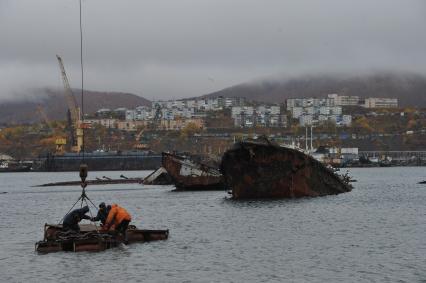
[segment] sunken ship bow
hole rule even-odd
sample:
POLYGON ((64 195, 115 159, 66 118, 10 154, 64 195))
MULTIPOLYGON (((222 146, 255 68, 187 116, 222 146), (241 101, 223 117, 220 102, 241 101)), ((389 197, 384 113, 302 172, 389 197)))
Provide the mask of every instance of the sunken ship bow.
POLYGON ((175 185, 177 190, 223 190, 225 187, 223 177, 218 169, 212 167, 206 164, 196 162, 186 157, 184 157, 170 153, 162 152, 162 166, 167 172, 169 176, 175 185))
POLYGON ((351 191, 352 187, 346 178, 339 176, 312 157, 292 148, 282 147, 267 140, 260 140, 256 141, 246 141, 235 144, 232 149, 228 150, 223 156, 221 164, 221 170, 228 188, 232 190, 232 198, 237 199, 278 198, 288 198, 311 197, 339 194, 351 191))

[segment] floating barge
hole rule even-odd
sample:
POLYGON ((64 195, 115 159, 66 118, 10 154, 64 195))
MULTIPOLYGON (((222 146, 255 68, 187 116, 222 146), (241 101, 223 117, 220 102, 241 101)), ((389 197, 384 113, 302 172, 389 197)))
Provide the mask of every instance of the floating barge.
POLYGON ((294 149, 279 146, 270 142, 266 139, 237 143, 222 156, 221 170, 228 188, 232 190, 232 198, 237 199, 283 198, 313 197, 337 194, 343 193, 351 191, 352 187, 347 180, 341 177, 312 157, 294 149))
MULTIPOLYGON (((95 225, 91 224, 80 224, 80 232, 64 232, 62 229, 62 225, 57 225, 45 224, 44 231, 44 239, 35 244, 35 251, 42 253, 46 253, 62 251, 70 251, 74 252, 89 251, 97 252, 116 247, 125 241, 124 240, 122 235, 117 235, 115 231, 98 231, 95 225)), ((127 240, 129 244, 139 242, 144 242, 162 240, 168 240, 169 230, 140 230, 133 226, 129 226, 127 233, 127 240)))
POLYGON ((169 153, 163 152, 162 155, 162 166, 167 172, 175 185, 177 190, 224 190, 225 186, 223 177, 219 170, 210 166, 200 163, 196 163, 188 158, 169 153))
MULTIPOLYGON (((142 178, 111 179, 107 178, 109 179, 88 180, 85 182, 89 185, 100 185, 119 184, 127 184, 142 183, 144 179, 142 178)), ((35 186, 36 187, 40 187, 61 186, 79 186, 81 185, 81 181, 63 181, 65 182, 61 182, 47 183, 35 186)))
POLYGON ((154 170, 160 166, 161 166, 161 155, 150 151, 112 151, 110 152, 87 152, 83 155, 82 153, 66 153, 62 155, 47 154, 34 160, 33 171, 49 172, 64 171, 78 171, 81 163, 83 162, 89 166, 92 171, 105 171, 138 170, 154 170))

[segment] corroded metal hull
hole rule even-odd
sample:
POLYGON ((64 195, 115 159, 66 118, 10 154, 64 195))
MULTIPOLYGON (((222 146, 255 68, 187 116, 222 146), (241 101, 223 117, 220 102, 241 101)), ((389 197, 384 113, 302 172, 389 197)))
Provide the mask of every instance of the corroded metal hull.
POLYGON ((168 153, 163 153, 162 158, 162 165, 173 180, 173 182, 178 190, 223 190, 224 186, 223 177, 219 171, 219 170, 203 164, 197 163, 187 158, 168 153))
MULTIPOLYGON (((96 226, 89 224, 84 224, 80 225, 81 231, 77 233, 73 232, 69 233, 62 231, 62 225, 55 225, 45 224, 43 241, 37 242, 35 248, 37 252, 44 253, 63 251, 70 251, 74 252, 87 251, 102 251, 111 248, 116 247, 125 241, 122 235, 118 235, 112 231, 105 232, 97 231, 96 226)), ((127 231, 127 243, 145 242, 149 241, 164 240, 168 238, 169 230, 140 230, 133 226, 131 226, 127 231)))
POLYGON ((251 141, 236 143, 233 148, 224 153, 221 164, 221 171, 224 176, 226 184, 232 191, 232 195, 234 199, 267 198, 285 198, 312 197, 337 194, 351 191, 351 186, 340 177, 313 158, 297 150, 283 147, 273 144, 267 141, 251 141))

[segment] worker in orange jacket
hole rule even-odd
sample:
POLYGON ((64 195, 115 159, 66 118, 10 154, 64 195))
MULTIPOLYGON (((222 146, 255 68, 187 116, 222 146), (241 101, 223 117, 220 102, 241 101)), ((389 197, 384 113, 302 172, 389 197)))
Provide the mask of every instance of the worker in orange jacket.
POLYGON ((114 224, 115 230, 116 231, 117 231, 125 236, 126 236, 126 231, 130 222, 131 222, 131 216, 125 209, 121 207, 116 204, 112 204, 105 223, 103 227, 103 230, 110 230, 114 224))

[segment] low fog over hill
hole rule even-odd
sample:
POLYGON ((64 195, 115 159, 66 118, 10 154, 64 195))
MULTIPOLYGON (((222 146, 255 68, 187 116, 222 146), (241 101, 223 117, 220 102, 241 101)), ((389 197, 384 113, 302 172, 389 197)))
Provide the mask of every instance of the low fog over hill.
MULTIPOLYGON (((323 97, 331 93, 336 93, 340 95, 356 95, 362 98, 369 97, 385 97, 398 98, 400 106, 407 106, 426 107, 426 77, 417 74, 401 73, 378 73, 369 75, 310 75, 301 76, 288 79, 267 79, 236 85, 204 96, 213 97, 219 96, 230 97, 245 97, 249 100, 282 103, 288 98, 307 97, 323 97)), ((38 89, 32 97, 40 97, 36 99, 28 99, 11 102, 4 102, 0 104, 0 123, 23 123, 40 121, 40 116, 36 111, 37 106, 41 105, 50 119, 65 119, 67 107, 62 90, 38 89)), ((119 107, 134 108, 141 105, 150 105, 150 101, 134 94, 114 92, 85 91, 85 113, 92 113, 101 108, 107 108, 114 109, 119 107)), ((78 102, 80 98, 79 91, 74 90, 78 102)))
POLYGON ((260 81, 236 85, 207 95, 209 97, 223 96, 226 97, 245 97, 251 100, 271 102, 284 102, 286 98, 309 97, 323 97, 331 93, 336 93, 340 95, 347 95, 360 96, 361 98, 370 97, 383 97, 398 98, 400 106, 409 106, 426 107, 426 77, 421 75, 406 73, 376 73, 368 75, 309 75, 296 77, 289 79, 267 79, 260 81))
MULTIPOLYGON (((43 89, 34 90, 35 95, 31 96, 37 98, 15 101, 0 102, 0 123, 28 123, 40 121, 41 117, 36 110, 39 105, 43 108, 49 119, 56 120, 66 120, 67 107, 63 90, 43 89)), ((84 98, 85 113, 92 113, 101 108, 105 108, 114 109, 120 107, 133 108, 140 105, 151 105, 150 101, 134 94, 114 92, 84 91, 84 98)), ((73 90, 79 104, 80 104, 80 90, 73 90)))

